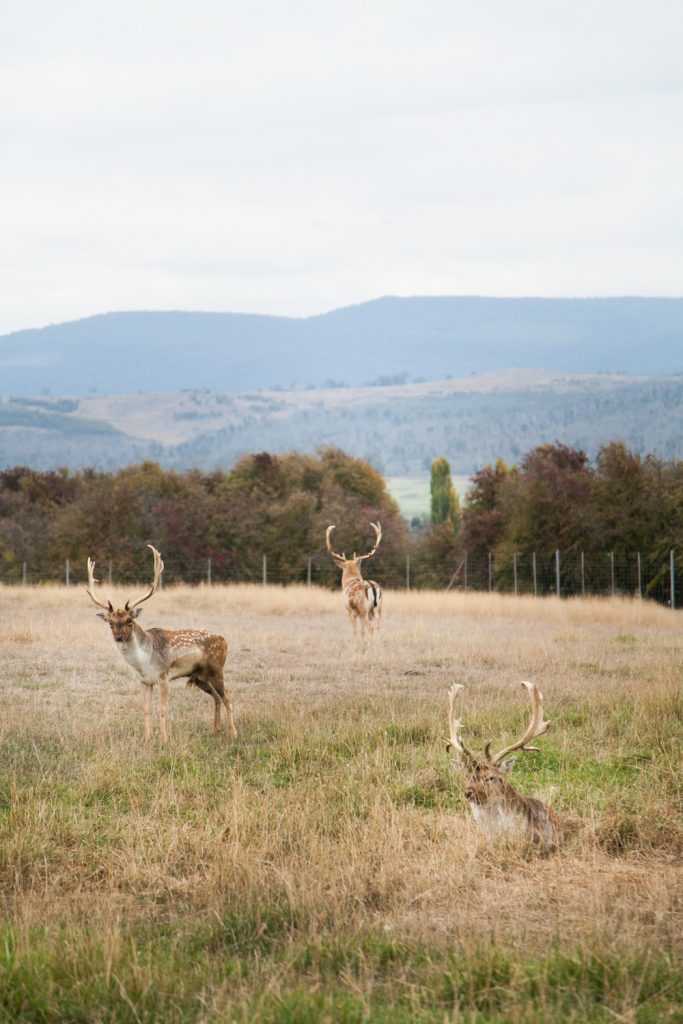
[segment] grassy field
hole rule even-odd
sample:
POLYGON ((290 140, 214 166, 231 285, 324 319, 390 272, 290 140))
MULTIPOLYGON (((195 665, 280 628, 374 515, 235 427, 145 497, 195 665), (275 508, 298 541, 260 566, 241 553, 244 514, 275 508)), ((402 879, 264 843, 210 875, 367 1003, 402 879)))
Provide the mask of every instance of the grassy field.
POLYGON ((538 600, 487 595, 387 593, 383 631, 366 654, 354 646, 339 594, 295 588, 166 588, 146 609, 142 623, 208 627, 230 640, 229 671, 239 738, 211 737, 212 701, 178 681, 171 689, 168 747, 143 746, 139 686, 80 588, 0 588, 0 635, 5 664, 0 694, 0 1020, 42 1022, 421 1022, 653 1022, 683 1020, 681 762, 683 724, 681 615, 648 603, 538 600), (455 681, 466 683, 463 738, 474 748, 516 736, 527 720, 523 677, 541 685, 551 726, 539 753, 521 755, 512 777, 522 792, 539 794, 575 823, 575 833, 559 854, 540 859, 517 846, 485 844, 470 818, 444 747, 447 687, 455 681))

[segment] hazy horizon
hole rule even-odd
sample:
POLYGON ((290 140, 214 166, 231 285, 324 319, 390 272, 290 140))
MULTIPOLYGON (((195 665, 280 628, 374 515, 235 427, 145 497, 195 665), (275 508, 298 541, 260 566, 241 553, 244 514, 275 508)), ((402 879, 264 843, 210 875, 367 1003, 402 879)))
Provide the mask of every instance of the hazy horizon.
POLYGON ((682 139, 672 128, 683 116, 683 7, 665 0, 645 5, 607 0, 585 9, 524 0, 513 8, 499 0, 484 7, 447 2, 323 5, 306 0, 294 10, 267 0, 256 9, 226 7, 213 1, 148 3, 67 0, 56 9, 30 0, 7 9, 0 44, 0 78, 7 101, 0 108, 3 141, 0 333, 126 310, 233 311, 304 318, 387 295, 549 297, 670 296, 679 292, 683 262, 682 139))
POLYGON ((679 294, 656 295, 641 293, 602 295, 554 295, 550 296, 532 295, 438 294, 383 294, 343 305, 339 304, 319 310, 297 314, 280 313, 276 311, 265 313, 251 309, 171 308, 135 308, 102 310, 63 321, 50 321, 38 324, 31 324, 0 333, 0 339, 26 331, 32 331, 111 316, 124 315, 164 314, 249 317, 260 317, 283 320, 304 321, 391 300, 407 301, 413 299, 474 300, 550 302, 556 301, 573 302, 636 300, 657 300, 677 302, 683 300, 683 291, 679 294))

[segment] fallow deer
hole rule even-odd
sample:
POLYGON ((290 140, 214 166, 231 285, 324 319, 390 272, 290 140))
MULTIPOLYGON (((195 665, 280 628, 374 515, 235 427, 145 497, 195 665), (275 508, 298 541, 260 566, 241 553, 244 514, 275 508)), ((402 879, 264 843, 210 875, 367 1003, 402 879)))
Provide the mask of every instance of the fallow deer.
POLYGON ((380 543, 382 536, 381 524, 378 522, 370 524, 375 532, 376 538, 375 544, 367 554, 357 556, 355 551, 351 559, 347 559, 345 553, 336 554, 331 547, 331 535, 336 526, 330 525, 326 531, 326 544, 328 552, 335 563, 342 571, 341 583, 346 609, 351 621, 355 636, 357 620, 360 620, 363 637, 367 629, 371 638, 375 629, 379 628, 382 605, 382 589, 374 580, 363 580, 359 564, 374 555, 380 543))
POLYGON ((447 751, 454 750, 457 756, 456 763, 463 775, 464 793, 476 822, 490 836, 500 833, 525 837, 539 852, 548 853, 556 849, 560 841, 560 825, 558 817, 548 805, 536 798, 521 796, 504 777, 516 759, 506 757, 515 750, 539 750, 526 744, 544 734, 550 723, 543 720, 543 696, 534 684, 524 680, 521 685, 527 688, 531 701, 531 718, 528 728, 520 740, 491 755, 491 742, 486 744, 483 758, 472 753, 460 739, 461 723, 456 717, 455 701, 465 687, 457 683, 449 689, 449 721, 450 739, 447 743, 447 751))
POLYGON ((143 612, 139 606, 151 598, 158 589, 164 565, 159 552, 152 545, 148 545, 154 554, 154 578, 150 589, 143 597, 132 603, 129 599, 123 607, 115 610, 110 600, 105 605, 94 596, 94 560, 88 559, 88 585, 86 591, 96 606, 105 610, 97 615, 109 624, 116 644, 125 662, 139 674, 142 690, 145 741, 150 741, 150 708, 152 689, 158 683, 160 737, 162 744, 167 742, 166 713, 170 680, 187 677, 189 685, 193 685, 213 697, 215 703, 213 732, 215 736, 221 729, 221 703, 225 707, 230 735, 234 738, 237 734, 234 723, 232 705, 224 685, 224 665, 227 654, 227 643, 222 636, 195 629, 169 630, 154 628, 143 630, 135 620, 143 612))

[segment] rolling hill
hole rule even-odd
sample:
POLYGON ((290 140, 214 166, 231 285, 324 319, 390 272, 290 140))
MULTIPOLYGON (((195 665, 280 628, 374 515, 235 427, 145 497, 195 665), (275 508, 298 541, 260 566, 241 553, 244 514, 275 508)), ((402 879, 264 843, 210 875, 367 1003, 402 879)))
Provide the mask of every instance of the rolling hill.
POLYGON ((274 387, 319 387, 336 382, 356 387, 375 382, 429 380, 514 368, 542 367, 564 373, 624 373, 632 375, 659 375, 683 373, 683 298, 525 299, 465 297, 386 298, 302 319, 231 313, 167 312, 119 312, 0 336, 0 396, 37 396, 43 393, 77 397, 94 393, 115 394, 206 388, 222 392, 239 393, 274 387))
POLYGON ((336 445, 355 455, 368 458, 387 476, 425 474, 436 455, 447 455, 456 474, 465 475, 500 456, 512 464, 537 444, 558 440, 583 448, 593 457, 601 445, 615 439, 624 440, 633 451, 680 459, 683 449, 683 375, 656 377, 598 374, 567 374, 544 370, 512 370, 448 380, 375 387, 279 390, 244 393, 189 389, 183 391, 72 398, 9 399, 0 402, 0 468, 23 463, 43 470, 60 466, 112 469, 143 459, 153 459, 168 467, 228 468, 243 454, 264 449, 276 453, 291 450, 312 451, 321 445, 336 445))

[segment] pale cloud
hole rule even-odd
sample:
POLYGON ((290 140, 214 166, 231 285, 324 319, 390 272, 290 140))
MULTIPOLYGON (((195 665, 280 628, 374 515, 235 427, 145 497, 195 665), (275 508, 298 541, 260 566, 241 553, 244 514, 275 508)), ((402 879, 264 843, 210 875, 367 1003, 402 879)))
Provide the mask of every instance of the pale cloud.
POLYGON ((683 138, 682 6, 678 2, 622 3, 453 2, 257 4, 89 2, 26 0, 9 11, 0 42, 1 137, 0 332, 116 309, 200 308, 303 315, 385 294, 478 294, 537 295, 680 294, 683 265, 683 138))

